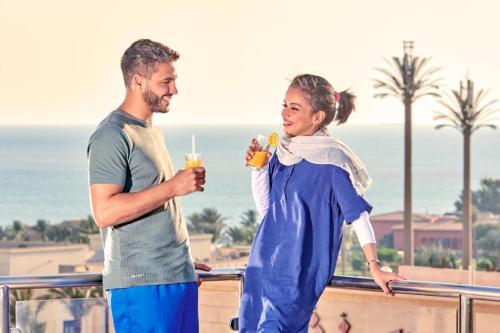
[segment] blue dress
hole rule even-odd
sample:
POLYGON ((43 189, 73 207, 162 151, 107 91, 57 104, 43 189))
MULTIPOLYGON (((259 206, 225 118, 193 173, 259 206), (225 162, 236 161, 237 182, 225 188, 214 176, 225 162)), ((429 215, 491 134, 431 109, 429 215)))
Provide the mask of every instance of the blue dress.
POLYGON ((313 164, 305 160, 290 166, 282 165, 275 154, 269 164, 270 194, 269 208, 263 219, 251 248, 245 279, 244 292, 241 303, 239 321, 240 332, 285 332, 290 333, 307 332, 309 321, 317 301, 333 276, 342 240, 342 228, 344 220, 349 224, 358 218, 363 211, 370 212, 372 207, 357 193, 352 185, 347 172, 337 166, 313 164))

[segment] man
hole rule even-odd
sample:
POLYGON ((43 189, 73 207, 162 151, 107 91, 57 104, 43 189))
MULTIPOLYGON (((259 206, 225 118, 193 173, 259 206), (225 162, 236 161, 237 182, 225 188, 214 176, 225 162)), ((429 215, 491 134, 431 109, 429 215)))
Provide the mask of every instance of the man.
POLYGON ((174 63, 180 55, 165 45, 146 39, 135 41, 126 51, 120 61, 126 88, 126 95, 122 104, 102 121, 90 138, 88 148, 90 196, 95 223, 100 227, 104 245, 105 259, 103 274, 103 285, 107 291, 116 332, 198 332, 198 299, 195 269, 210 270, 208 266, 193 263, 190 253, 187 229, 182 217, 177 197, 204 190, 205 178, 205 169, 201 167, 182 170, 174 175, 172 161, 166 149, 161 131, 152 125, 153 113, 168 113, 171 99, 177 93, 174 63))

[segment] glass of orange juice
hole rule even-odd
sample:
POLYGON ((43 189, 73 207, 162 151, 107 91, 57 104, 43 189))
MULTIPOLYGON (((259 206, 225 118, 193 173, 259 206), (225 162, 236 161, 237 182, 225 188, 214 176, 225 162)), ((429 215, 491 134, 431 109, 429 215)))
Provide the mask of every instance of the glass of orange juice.
POLYGON ((200 153, 186 153, 185 156, 185 169, 196 167, 201 167, 202 165, 202 157, 200 153))
POLYGON ((258 135, 256 139, 259 146, 259 150, 255 152, 251 159, 245 165, 255 170, 259 170, 267 164, 268 160, 268 154, 271 148, 271 147, 275 148, 279 142, 279 138, 278 134, 273 132, 268 136, 262 135, 258 135))

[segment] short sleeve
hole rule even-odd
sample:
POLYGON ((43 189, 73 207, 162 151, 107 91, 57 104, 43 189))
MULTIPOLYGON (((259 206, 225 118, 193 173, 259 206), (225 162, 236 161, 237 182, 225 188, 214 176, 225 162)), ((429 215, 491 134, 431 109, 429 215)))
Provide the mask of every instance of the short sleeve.
POLYGON ((90 139, 87 151, 88 156, 89 174, 89 184, 114 184, 124 186, 126 181, 128 166, 128 159, 130 151, 127 139, 125 135, 121 129, 110 126, 104 126, 97 129, 90 139))
POLYGON ((372 207, 362 196, 357 194, 346 171, 340 168, 336 168, 333 175, 333 191, 341 211, 347 224, 352 224, 350 223, 359 218, 364 211, 371 213, 372 207))

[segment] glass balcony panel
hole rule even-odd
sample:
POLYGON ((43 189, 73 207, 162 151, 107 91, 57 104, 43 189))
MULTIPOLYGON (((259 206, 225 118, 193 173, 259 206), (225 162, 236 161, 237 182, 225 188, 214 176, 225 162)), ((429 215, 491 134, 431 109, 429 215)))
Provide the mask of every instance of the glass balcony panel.
POLYGON ((43 333, 47 332, 80 333, 88 332, 97 333, 113 333, 106 298, 89 298, 87 299, 62 299, 17 301, 15 306, 16 322, 15 327, 23 333, 43 333))
POLYGON ((200 288, 199 297, 199 308, 200 332, 211 332, 218 333, 233 332, 229 327, 229 321, 230 319, 238 316, 239 310, 239 296, 238 281, 223 281, 219 282, 204 282, 200 288))
POLYGON ((309 326, 309 333, 336 332, 344 332, 346 327, 350 325, 350 333, 360 333, 364 332, 377 333, 410 333, 429 332, 456 333, 456 310, 458 306, 458 299, 404 295, 398 295, 394 297, 385 296, 381 293, 347 290, 328 288, 322 296, 311 319, 309 326))
POLYGON ((499 332, 498 322, 500 324, 500 302, 474 300, 472 308, 473 310, 473 320, 474 332, 489 333, 495 333, 499 332))

